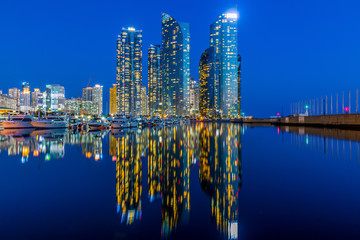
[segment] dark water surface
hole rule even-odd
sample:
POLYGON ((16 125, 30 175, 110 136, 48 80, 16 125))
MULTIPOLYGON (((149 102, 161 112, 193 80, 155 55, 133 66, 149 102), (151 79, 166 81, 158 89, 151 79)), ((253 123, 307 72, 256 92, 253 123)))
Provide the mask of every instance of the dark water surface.
POLYGON ((360 239, 360 178, 359 149, 360 131, 332 130, 300 128, 252 127, 235 124, 207 124, 201 123, 157 129, 146 129, 121 132, 70 133, 66 130, 42 131, 3 131, 0 136, 0 239, 305 239, 360 239))

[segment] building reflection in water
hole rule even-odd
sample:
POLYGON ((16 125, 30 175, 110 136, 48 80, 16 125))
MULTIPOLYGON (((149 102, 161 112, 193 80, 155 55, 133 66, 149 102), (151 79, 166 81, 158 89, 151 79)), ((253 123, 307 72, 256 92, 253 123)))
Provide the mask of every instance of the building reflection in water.
POLYGON ((121 216, 121 223, 132 224, 134 221, 141 220, 142 208, 141 204, 142 184, 142 159, 144 156, 144 144, 142 144, 143 140, 140 133, 134 131, 130 131, 122 135, 110 135, 110 154, 112 154, 113 158, 116 162, 116 185, 117 207, 117 211, 121 216))
POLYGON ((168 238, 173 234, 180 223, 189 223, 190 211, 190 172, 193 165, 199 161, 199 175, 201 186, 210 198, 209 202, 211 206, 211 216, 215 223, 219 232, 227 239, 238 239, 238 192, 241 186, 241 129, 240 125, 200 124, 190 126, 184 125, 174 127, 145 129, 140 132, 114 132, 110 138, 110 147, 109 152, 117 164, 117 184, 118 210, 122 217, 122 222, 129 224, 141 218, 141 175, 142 157, 147 149, 147 173, 148 197, 150 202, 161 200, 161 234, 163 238, 168 238))
POLYGON ((186 126, 182 126, 180 127, 163 128, 162 133, 162 144, 161 148, 162 154, 161 184, 162 206, 161 212, 162 222, 162 237, 166 238, 175 230, 180 220, 188 222, 190 211, 190 159, 187 151, 188 145, 188 139, 186 126))
POLYGON ((313 151, 320 152, 326 155, 340 159, 351 161, 355 160, 360 165, 360 153, 359 149, 360 135, 360 131, 347 129, 325 128, 304 127, 288 126, 283 126, 278 128, 283 133, 285 133, 285 138, 289 135, 291 143, 299 147, 312 149, 313 151))
POLYGON ((89 158, 93 157, 95 161, 99 160, 103 158, 102 147, 102 138, 105 136, 106 132, 92 133, 70 132, 66 129, 37 130, 31 129, 15 129, 13 130, 4 130, 0 136, 0 152, 6 149, 9 156, 14 156, 21 155, 21 163, 26 163, 31 155, 34 157, 42 157, 43 155, 45 161, 49 161, 53 159, 59 159, 64 157, 65 153, 65 144, 80 146, 85 157, 89 158))
POLYGON ((200 131, 200 149, 201 153, 199 167, 199 175, 201 186, 206 193, 210 196, 211 214, 212 219, 216 222, 217 229, 228 239, 238 239, 238 193, 242 184, 241 159, 241 130, 239 125, 204 125, 200 131))
MULTIPOLYGON (((109 153, 111 160, 116 163, 116 208, 122 223, 131 224, 142 219, 142 167, 143 161, 147 161, 147 195, 150 202, 161 201, 161 238, 167 238, 174 234, 179 224, 189 223, 190 215, 190 173, 195 165, 199 165, 199 180, 202 188, 209 197, 209 203, 211 207, 211 218, 224 239, 237 239, 238 233, 238 193, 242 182, 241 175, 241 135, 242 129, 240 125, 232 124, 201 123, 197 124, 175 126, 163 128, 147 128, 140 130, 119 130, 109 133, 109 153)), ((8 155, 20 155, 23 163, 27 162, 30 155, 37 157, 44 155, 45 160, 63 158, 65 154, 65 145, 78 146, 85 157, 97 161, 103 158, 103 141, 107 132, 82 133, 65 130, 51 130, 49 131, 31 131, 27 133, 11 132, 3 132, 0 138, 0 151, 7 150, 8 155)))

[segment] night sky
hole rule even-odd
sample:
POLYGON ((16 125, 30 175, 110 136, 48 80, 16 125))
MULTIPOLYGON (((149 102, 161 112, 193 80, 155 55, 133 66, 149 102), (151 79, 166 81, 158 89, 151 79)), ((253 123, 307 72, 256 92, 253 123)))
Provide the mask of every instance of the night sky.
POLYGON ((65 86, 66 98, 79 97, 91 76, 91 86, 97 83, 104 85, 104 111, 108 111, 107 105, 110 87, 116 80, 116 39, 122 28, 131 26, 143 30, 143 83, 147 85, 147 49, 149 44, 161 44, 161 12, 166 12, 177 20, 190 23, 191 33, 191 75, 198 79, 198 65, 201 54, 209 45, 209 27, 220 15, 237 6, 240 14, 239 23, 239 52, 242 57, 242 79, 243 111, 247 114, 264 117, 280 112, 283 104, 285 113, 289 113, 289 102, 324 96, 343 91, 354 90, 360 86, 359 58, 360 54, 360 1, 356 0, 334 1, 330 0, 306 0, 300 1, 278 0, 269 1, 265 0, 195 0, 171 1, 167 0, 109 1, 24 1, 2 0, 0 6, 0 89, 6 92, 9 87, 21 87, 21 82, 29 81, 31 89, 53 83, 65 86))

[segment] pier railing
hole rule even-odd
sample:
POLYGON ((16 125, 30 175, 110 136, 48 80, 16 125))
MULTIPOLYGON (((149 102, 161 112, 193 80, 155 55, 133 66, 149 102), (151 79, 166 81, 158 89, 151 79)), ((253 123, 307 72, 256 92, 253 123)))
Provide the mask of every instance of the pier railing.
POLYGON ((310 116, 321 115, 347 114, 355 113, 359 113, 359 89, 354 90, 356 91, 352 91, 337 93, 329 96, 319 97, 311 99, 294 102, 290 104, 290 111, 291 115, 306 115, 310 116))

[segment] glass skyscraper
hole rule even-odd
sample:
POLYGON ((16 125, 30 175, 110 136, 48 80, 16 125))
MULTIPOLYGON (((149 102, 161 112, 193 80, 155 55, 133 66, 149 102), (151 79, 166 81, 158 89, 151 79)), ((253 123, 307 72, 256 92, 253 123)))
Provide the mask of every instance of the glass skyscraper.
POLYGON ((217 21, 210 26, 210 46, 215 48, 215 54, 218 62, 219 76, 219 110, 220 114, 228 116, 234 116, 238 114, 238 68, 239 64, 238 59, 238 46, 237 35, 238 31, 237 20, 237 14, 227 13, 229 14, 222 14, 217 21))
POLYGON ((161 113, 161 73, 160 71, 161 49, 159 45, 151 45, 148 50, 148 89, 149 107, 149 115, 157 115, 157 113, 161 113))
POLYGON ((189 23, 182 23, 177 21, 169 15, 163 12, 162 17, 162 35, 161 58, 162 90, 162 112, 166 115, 176 115, 180 116, 189 115, 189 92, 190 70, 190 27, 189 23))
POLYGON ((117 113, 122 115, 141 116, 141 94, 142 72, 142 30, 138 30, 131 28, 123 28, 121 35, 118 36, 117 43, 117 109, 118 107, 117 113))
POLYGON ((199 102, 200 114, 203 116, 215 116, 219 114, 219 80, 218 63, 215 56, 215 47, 210 47, 202 53, 200 60, 199 67, 199 73, 200 79, 199 83, 200 87, 200 104, 199 102))
POLYGON ((49 84, 51 85, 46 85, 46 90, 45 94, 46 94, 45 100, 46 110, 49 111, 60 111, 64 109, 65 107, 65 91, 64 87, 57 84, 49 84))

